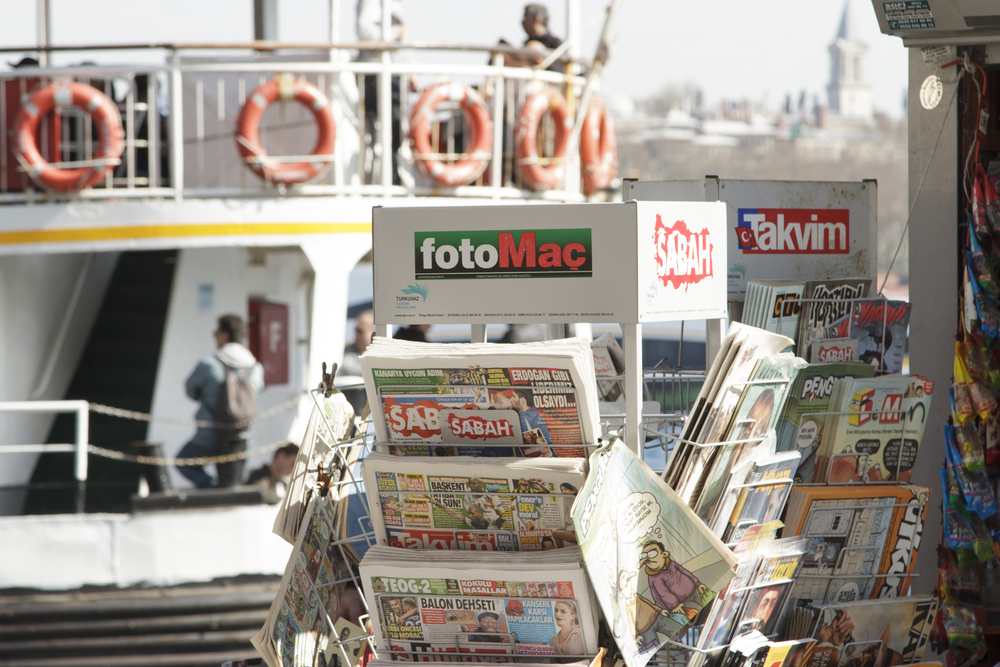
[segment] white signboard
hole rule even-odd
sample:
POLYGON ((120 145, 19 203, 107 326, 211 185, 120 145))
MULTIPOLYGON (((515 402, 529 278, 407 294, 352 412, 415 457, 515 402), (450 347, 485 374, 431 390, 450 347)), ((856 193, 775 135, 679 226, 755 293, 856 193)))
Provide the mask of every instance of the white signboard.
POLYGON ((724 203, 656 202, 637 202, 639 293, 639 322, 720 318, 726 316, 726 212, 724 203))
MULTIPOLYGON (((720 180, 713 178, 705 179, 705 197, 725 202, 727 211, 726 236, 728 299, 743 302, 748 280, 775 279, 803 280, 864 277, 874 279, 877 265, 876 222, 877 186, 874 181, 838 182, 720 180)), ((639 181, 629 183, 630 199, 655 201, 700 200, 701 193, 688 181, 639 181)))
POLYGON ((419 322, 464 323, 594 322, 620 323, 716 317, 725 310, 724 242, 724 208, 718 204, 643 202, 648 220, 640 221, 636 202, 614 204, 524 205, 430 208, 373 208, 374 312, 378 323, 403 324, 419 322), (657 231, 656 215, 666 224, 657 231), (661 286, 653 289, 654 278, 661 286))

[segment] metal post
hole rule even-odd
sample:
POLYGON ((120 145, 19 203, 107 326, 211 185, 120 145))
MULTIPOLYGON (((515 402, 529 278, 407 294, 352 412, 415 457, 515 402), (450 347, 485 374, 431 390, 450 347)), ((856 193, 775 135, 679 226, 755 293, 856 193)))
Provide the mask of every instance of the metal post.
POLYGON ((184 144, 183 125, 182 80, 180 66, 180 53, 175 50, 171 55, 170 88, 170 131, 169 135, 170 149, 171 185, 174 189, 174 197, 176 201, 183 201, 183 185, 184 161, 183 148, 184 144))
MULTIPOLYGON (((502 121, 504 109, 504 77, 501 73, 495 77, 492 116, 494 120, 493 131, 494 129, 493 140, 492 159, 490 165, 490 182, 493 189, 493 199, 499 199, 501 194, 503 158, 503 131, 504 125, 502 121)), ((503 54, 496 53, 493 58, 493 65, 499 69, 504 65, 503 54)))
POLYGON ((471 337, 470 339, 472 343, 483 343, 487 342, 487 324, 471 324, 471 337))
POLYGON ((40 67, 49 67, 48 59, 49 55, 47 48, 50 44, 51 26, 50 15, 51 17, 50 4, 50 0, 36 0, 37 18, 37 37, 39 46, 38 59, 40 67))
MULTIPOLYGON (((382 67, 378 75, 378 108, 380 125, 379 140, 382 149, 381 162, 381 183, 383 187, 385 197, 391 197, 393 167, 392 136, 392 111, 391 76, 389 72, 391 64, 391 51, 383 50, 380 55, 380 60, 382 67)), ((392 41, 391 0, 383 0, 382 41, 387 43, 392 41)))
POLYGON ((642 325, 638 323, 622 323, 622 329, 623 351, 625 355, 625 393, 626 399, 625 422, 625 443, 639 458, 643 458, 642 435, 642 325))
MULTIPOLYGON (((726 332, 726 318, 718 318, 714 319, 706 319, 705 360, 705 369, 709 368, 721 348, 726 332)), ((718 177, 706 177, 706 201, 719 201, 720 188, 718 177)))
POLYGON ((85 502, 86 482, 88 474, 89 415, 89 406, 85 403, 77 408, 75 464, 74 469, 77 484, 76 505, 76 513, 83 513, 85 508, 85 502))

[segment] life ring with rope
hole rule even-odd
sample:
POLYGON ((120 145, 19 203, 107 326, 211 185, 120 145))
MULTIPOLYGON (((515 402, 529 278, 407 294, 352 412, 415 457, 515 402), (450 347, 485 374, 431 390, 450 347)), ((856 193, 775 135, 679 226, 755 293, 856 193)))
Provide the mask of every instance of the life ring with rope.
POLYGON ((454 82, 439 84, 424 91, 413 108, 409 116, 409 138, 415 164, 421 173, 438 185, 444 187, 455 187, 473 182, 484 172, 490 161, 493 136, 493 122, 486 104, 478 93, 468 86, 454 82), (469 135, 465 150, 465 156, 453 163, 445 163, 431 144, 433 115, 439 105, 447 101, 456 102, 460 105, 469 128, 469 135))
POLYGON ((53 191, 62 192, 78 191, 98 184, 120 161, 120 157, 124 149, 124 132, 119 111, 112 100, 94 87, 78 82, 57 82, 38 89, 21 107, 12 125, 12 133, 14 138, 13 153, 33 180, 53 191), (95 149, 87 166, 69 168, 50 163, 44 159, 39 151, 35 138, 40 120, 55 107, 75 106, 85 111, 92 119, 98 135, 95 149))
POLYGON ((524 103, 519 117, 515 139, 516 162, 525 185, 531 190, 547 190, 556 188, 565 174, 567 148, 573 121, 568 112, 566 101, 562 94, 550 85, 528 96, 524 103), (537 134, 542 117, 546 111, 551 113, 555 128, 555 145, 552 157, 547 160, 549 164, 543 165, 537 149, 537 134))
POLYGON ((336 126, 329 99, 313 84, 289 74, 282 74, 261 85, 250 94, 240 111, 237 121, 236 140, 238 149, 248 167, 268 184, 287 185, 304 183, 314 178, 332 162, 336 137, 336 126), (317 123, 317 139, 309 160, 296 162, 283 162, 266 154, 259 139, 259 125, 265 111, 273 102, 279 101, 296 101, 307 107, 312 113, 317 123))
POLYGON ((590 195, 599 190, 609 186, 617 171, 617 145, 613 123, 604 103, 596 98, 592 98, 582 124, 580 142, 581 169, 584 193, 590 195))

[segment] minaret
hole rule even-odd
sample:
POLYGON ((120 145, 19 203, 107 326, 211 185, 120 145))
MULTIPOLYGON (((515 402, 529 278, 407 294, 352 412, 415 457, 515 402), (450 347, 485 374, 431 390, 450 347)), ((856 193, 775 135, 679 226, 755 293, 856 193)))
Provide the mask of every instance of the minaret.
POLYGON ((871 120, 873 115, 872 94, 867 72, 867 45, 857 40, 855 31, 852 26, 850 8, 851 0, 846 0, 840 25, 835 41, 829 47, 831 58, 831 75, 828 89, 829 97, 829 105, 832 113, 842 118, 848 118, 867 122, 871 120))

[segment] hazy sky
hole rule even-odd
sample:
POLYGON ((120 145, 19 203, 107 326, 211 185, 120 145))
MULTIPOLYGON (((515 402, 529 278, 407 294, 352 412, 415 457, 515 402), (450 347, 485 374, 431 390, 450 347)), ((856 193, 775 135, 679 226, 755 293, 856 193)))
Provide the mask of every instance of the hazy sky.
MULTIPOLYGON (((669 85, 693 82, 704 90, 710 104, 726 98, 768 99, 773 108, 782 103, 787 93, 817 95, 825 104, 830 65, 828 48, 836 34, 846 0, 687 0, 624 0, 613 33, 616 41, 601 84, 606 92, 642 99, 669 85)), ((243 42, 252 38, 252 0, 51 0, 53 45, 184 41, 243 42)), ((524 2, 511 0, 403 0, 409 41, 489 45, 502 37, 515 44, 524 40, 520 19, 524 2)), ((901 117, 907 72, 906 52, 898 38, 880 35, 871 2, 850 0, 855 32, 869 47, 869 68, 876 108, 901 117)), ((279 38, 283 41, 326 42, 329 32, 329 0, 279 0, 279 38)), ((0 24, 0 46, 36 45, 34 0, 0 0, 5 15, 0 24)), ((583 56, 592 56, 608 0, 580 0, 584 27, 583 56)), ((342 40, 353 41, 356 0, 341 0, 342 40)), ((565 3, 561 0, 548 0, 552 32, 565 37, 565 3)), ((87 59, 99 62, 139 60, 138 55, 106 52, 69 56, 76 61, 87 59)), ((422 55, 419 60, 463 61, 461 54, 422 55)), ((464 55, 464 62, 484 62, 483 54, 464 55)))

